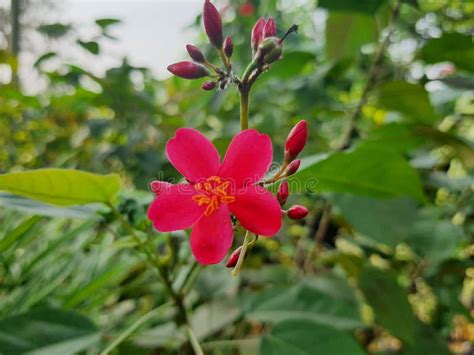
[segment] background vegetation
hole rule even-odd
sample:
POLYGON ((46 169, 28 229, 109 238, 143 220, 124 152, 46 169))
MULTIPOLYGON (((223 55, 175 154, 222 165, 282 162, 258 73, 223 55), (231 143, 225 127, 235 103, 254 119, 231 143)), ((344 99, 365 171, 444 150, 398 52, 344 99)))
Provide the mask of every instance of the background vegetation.
MULTIPOLYGON (((110 203, 119 185, 114 175, 97 181, 92 190, 86 184, 97 177, 64 177, 69 185, 53 187, 61 195, 68 194, 72 207, 54 207, 39 195, 45 184, 42 176, 0 174, 0 353, 91 354, 111 352, 115 354, 184 353, 192 352, 177 312, 166 291, 168 284, 181 295, 197 337, 206 353, 279 354, 469 354, 473 352, 474 270, 473 260, 474 214, 474 44, 474 2, 458 0, 387 0, 236 1, 216 3, 224 10, 225 32, 235 40, 234 65, 240 73, 250 58, 250 29, 260 15, 275 16, 281 35, 292 23, 300 24, 300 33, 285 42, 284 58, 257 82, 251 96, 251 126, 273 137, 276 162, 281 160, 285 137, 295 122, 305 117, 310 135, 302 168, 293 179, 300 185, 312 178, 319 182, 311 191, 294 191, 289 201, 305 205, 312 211, 304 222, 287 222, 276 238, 259 240, 236 279, 222 264, 200 268, 193 263, 185 233, 158 234, 151 228, 144 212, 153 196, 146 185, 154 178, 168 179, 179 177, 164 155, 164 144, 180 126, 200 128, 223 152, 238 129, 238 95, 234 87, 214 94, 200 90, 200 82, 177 79, 156 80, 148 69, 133 67, 126 59, 97 78, 85 67, 69 64, 48 48, 33 66, 48 85, 36 95, 28 97, 16 74, 22 43, 18 34, 39 33, 48 44, 68 43, 101 60, 101 45, 108 39, 110 26, 121 26, 116 19, 96 19, 97 37, 81 38, 73 25, 66 23, 42 23, 32 26, 31 15, 37 3, 25 1, 17 16, 8 5, 0 11, 0 71, 12 74, 0 86, 0 173, 10 173, 43 168, 73 168, 101 174, 118 173, 123 186, 117 199, 110 203), (152 240, 165 280, 135 251, 145 239, 152 240), (29 199, 13 193, 12 179, 30 188, 29 199)), ((210 51, 203 38, 200 47, 210 51)), ((200 30, 200 17, 193 26, 200 30)), ((167 40, 161 33, 156 40, 167 40)))

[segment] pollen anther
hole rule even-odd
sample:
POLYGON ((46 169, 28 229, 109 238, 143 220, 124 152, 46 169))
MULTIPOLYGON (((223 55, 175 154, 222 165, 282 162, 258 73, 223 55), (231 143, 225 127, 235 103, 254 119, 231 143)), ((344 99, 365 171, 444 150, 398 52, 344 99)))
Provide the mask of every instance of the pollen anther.
POLYGON ((229 191, 230 181, 223 181, 220 177, 212 176, 205 181, 195 184, 195 189, 199 193, 191 198, 200 206, 207 205, 205 212, 204 211, 205 216, 209 216, 211 214, 223 203, 229 204, 235 202, 235 196, 230 196, 229 191))

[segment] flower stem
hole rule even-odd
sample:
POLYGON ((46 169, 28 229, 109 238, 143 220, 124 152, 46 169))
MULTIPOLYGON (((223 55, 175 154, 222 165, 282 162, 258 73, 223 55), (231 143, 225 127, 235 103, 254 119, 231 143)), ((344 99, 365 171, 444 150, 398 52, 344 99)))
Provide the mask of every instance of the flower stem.
POLYGON ((248 129, 249 115, 249 96, 250 90, 245 87, 243 87, 240 91, 240 126, 241 130, 243 130, 248 129))
POLYGON ((204 353, 194 332, 191 326, 187 325, 186 327, 186 331, 192 347, 196 355, 204 355, 204 353))
POLYGON ((233 276, 237 276, 242 266, 247 250, 248 246, 250 242, 250 232, 246 231, 243 244, 242 243, 242 248, 237 262, 234 268, 231 272, 233 276))

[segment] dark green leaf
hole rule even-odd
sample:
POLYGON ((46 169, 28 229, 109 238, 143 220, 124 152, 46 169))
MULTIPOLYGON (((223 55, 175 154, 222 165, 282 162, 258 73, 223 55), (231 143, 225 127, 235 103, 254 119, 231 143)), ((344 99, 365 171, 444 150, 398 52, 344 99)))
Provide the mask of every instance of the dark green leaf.
POLYGON ((364 13, 368 15, 373 15, 381 6, 387 2, 387 0, 362 0, 358 1, 348 0, 339 0, 335 1, 331 0, 319 0, 318 5, 325 8, 330 11, 353 12, 357 12, 364 13))
POLYGON ((99 54, 100 48, 98 43, 94 41, 90 41, 86 42, 78 40, 78 44, 91 53, 95 55, 99 54))
POLYGON ((69 32, 72 28, 72 26, 59 23, 54 23, 56 24, 41 25, 38 29, 39 32, 44 34, 52 38, 58 38, 63 36, 69 32))
POLYGON ((390 271, 377 269, 373 267, 366 267, 359 277, 359 285, 368 303, 372 308, 375 314, 375 321, 386 329, 394 336, 410 344, 414 344, 415 328, 415 317, 404 290, 398 284, 395 275, 390 271))
POLYGON ((56 53, 54 52, 47 52, 38 58, 34 64, 34 67, 39 67, 43 62, 56 56, 56 53))
POLYGON ((451 354, 445 341, 433 328, 427 325, 417 321, 416 328, 415 343, 411 346, 407 346, 403 354, 406 355, 417 355, 421 354, 440 355, 447 355, 451 354))
POLYGON ((263 337, 261 345, 261 355, 317 355, 340 354, 361 355, 365 354, 356 341, 350 335, 329 326, 324 326, 315 322, 307 320, 288 320, 278 324, 272 329, 271 333, 263 337))
POLYGON ((30 353, 46 355, 60 355, 75 354, 85 349, 98 342, 100 336, 98 330, 90 320, 74 312, 70 312, 54 309, 44 309, 40 310, 36 310, 20 315, 14 316, 0 320, 0 353, 5 354, 19 354, 30 353))
POLYGON ((401 81, 394 81, 385 84, 379 91, 378 100, 378 104, 385 109, 398 112, 403 115, 403 117, 412 122, 431 123, 437 120, 438 118, 434 111, 429 99, 428 94, 422 86, 401 81))
POLYGON ((106 29, 110 26, 113 25, 118 24, 122 21, 121 20, 112 18, 101 18, 103 19, 98 19, 95 21, 97 25, 101 27, 102 29, 106 29))

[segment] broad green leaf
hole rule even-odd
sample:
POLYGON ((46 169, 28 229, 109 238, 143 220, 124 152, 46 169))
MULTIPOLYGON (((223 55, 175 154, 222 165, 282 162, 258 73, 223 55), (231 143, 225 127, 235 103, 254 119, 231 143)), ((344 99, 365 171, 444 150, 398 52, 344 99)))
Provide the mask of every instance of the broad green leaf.
POLYGON ((413 84, 402 81, 393 81, 383 85, 378 94, 378 104, 387 110, 399 112, 403 117, 412 122, 429 123, 435 121, 439 118, 435 113, 431 104, 427 93, 423 87, 417 84, 413 84))
POLYGON ((415 317, 404 290, 398 284, 395 276, 391 271, 378 269, 369 266, 364 269, 359 277, 359 285, 368 303, 373 309, 375 316, 375 321, 386 329, 394 336, 410 344, 414 344, 415 328, 415 317))
POLYGON ((372 16, 381 6, 387 2, 387 0, 365 0, 361 1, 345 0, 336 0, 338 1, 330 0, 320 0, 318 3, 319 6, 325 8, 329 11, 354 12, 358 12, 367 14, 372 16))
POLYGON ((474 72, 474 43, 471 35, 458 33, 445 33, 439 38, 435 38, 428 40, 421 50, 419 56, 424 61, 429 64, 433 64, 446 61, 452 62, 457 68, 468 71, 474 72))
POLYGON ((278 324, 272 329, 270 334, 263 336, 261 344, 261 355, 325 355, 334 354, 361 355, 366 354, 351 335, 331 327, 319 324, 309 320, 288 320, 278 324))
POLYGON ((94 324, 88 319, 74 312, 70 312, 56 309, 42 309, 7 318, 0 320, 0 353, 5 354, 22 354, 27 353, 41 355, 60 355, 75 354, 86 349, 100 340, 100 335, 94 324))
POLYGON ((98 43, 94 41, 86 41, 88 42, 78 40, 77 43, 85 49, 91 53, 95 55, 99 54, 100 48, 98 43))
POLYGON ((347 57, 354 56, 360 53, 360 47, 365 44, 373 42, 377 39, 377 29, 374 17, 372 16, 360 14, 330 13, 326 25, 326 48, 327 56, 333 60, 338 60, 347 57))
POLYGON ((354 291, 344 280, 337 278, 325 278, 320 277, 302 284, 297 285, 288 289, 275 288, 253 296, 246 300, 248 303, 245 307, 247 318, 270 322, 278 322, 290 319, 310 320, 317 323, 326 324, 339 329, 353 329, 361 325, 359 310, 359 305, 354 295, 354 291))
POLYGON ((313 192, 325 191, 342 192, 381 198, 408 196, 418 200, 424 200, 421 182, 416 170, 412 168, 404 158, 396 152, 380 150, 369 146, 361 145, 348 152, 336 152, 326 157, 322 156, 306 159, 315 163, 306 163, 294 177, 305 192, 313 192))
POLYGON ((415 132, 415 127, 406 124, 396 123, 390 123, 376 128, 370 132, 369 136, 364 141, 364 146, 373 146, 374 149, 397 151, 403 153, 407 152, 423 144, 426 140, 415 132))
POLYGON ((314 53, 303 51, 294 51, 290 52, 284 52, 284 60, 278 61, 272 65, 271 76, 269 75, 263 76, 262 79, 288 79, 296 76, 301 73, 304 68, 311 63, 315 63, 315 57, 314 53))
POLYGON ((0 175, 0 189, 15 194, 56 205, 64 206, 86 204, 96 202, 112 202, 120 189, 120 179, 117 174, 100 175, 77 170, 61 169, 40 169, 28 171, 7 173, 0 175))
POLYGON ((453 224, 448 220, 436 220, 428 218, 417 221, 407 242, 413 249, 423 257, 427 259, 430 264, 437 264, 454 256, 459 244, 464 238, 462 227, 453 224))
POLYGON ((72 28, 72 27, 73 26, 59 23, 53 23, 55 24, 51 24, 41 25, 38 29, 39 32, 42 33, 51 38, 59 38, 63 36, 69 32, 72 28))
POLYGON ((402 354, 407 355, 417 355, 421 354, 440 355, 447 355, 451 354, 445 341, 433 328, 427 325, 417 321, 416 327, 415 340, 414 344, 406 347, 402 354))
POLYGON ((97 19, 95 22, 97 25, 103 29, 105 29, 112 25, 118 24, 121 23, 121 20, 112 18, 100 18, 102 19, 97 19))
POLYGON ((417 211, 416 204, 413 200, 405 198, 390 199, 388 200, 374 199, 366 197, 347 194, 334 196, 335 205, 340 209, 342 215, 347 221, 357 232, 375 242, 384 244, 393 248, 400 242, 409 237, 412 228, 417 218, 417 211))

